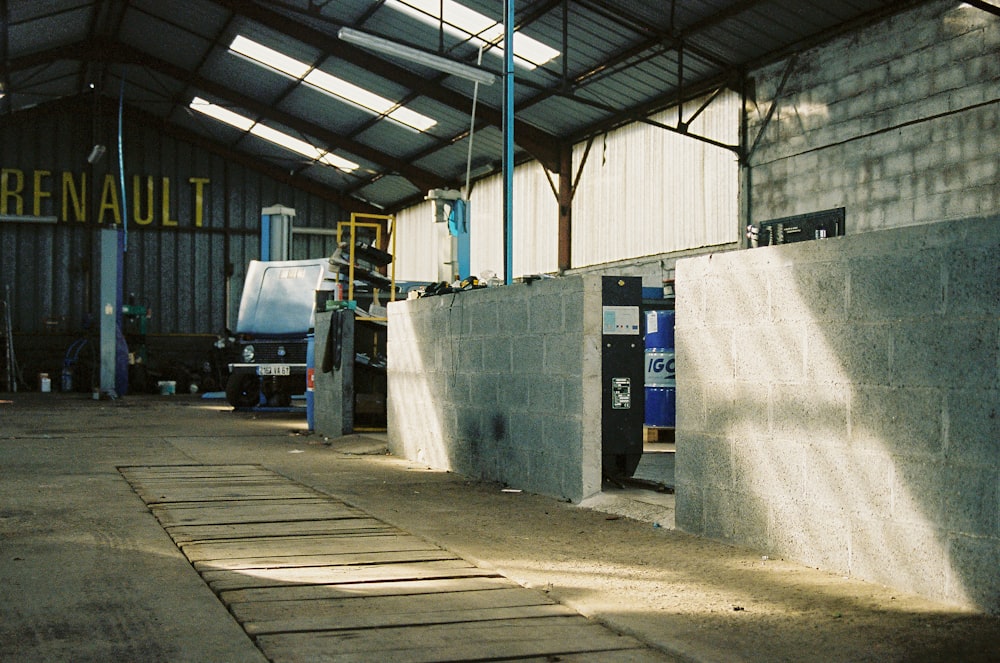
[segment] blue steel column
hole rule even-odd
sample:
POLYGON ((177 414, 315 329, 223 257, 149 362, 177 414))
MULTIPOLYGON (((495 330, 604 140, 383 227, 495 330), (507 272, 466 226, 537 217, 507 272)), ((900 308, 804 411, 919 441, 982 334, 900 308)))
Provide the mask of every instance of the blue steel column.
POLYGON ((504 198, 503 203, 504 225, 504 275, 506 284, 512 283, 513 261, 512 249, 513 243, 513 184, 514 150, 514 52, 513 44, 515 0, 504 0, 504 72, 503 147, 504 198))

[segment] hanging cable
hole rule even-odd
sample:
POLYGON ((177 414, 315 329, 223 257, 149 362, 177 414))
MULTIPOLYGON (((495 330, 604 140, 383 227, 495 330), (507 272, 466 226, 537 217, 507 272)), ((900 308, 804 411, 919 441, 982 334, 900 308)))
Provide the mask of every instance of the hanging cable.
MULTIPOLYGON (((472 105, 470 126, 465 185, 465 192, 466 200, 470 199, 470 188, 471 166, 475 120, 479 87, 479 82, 474 82, 474 92, 472 101, 472 105)), ((477 61, 477 65, 481 66, 482 60, 483 48, 485 44, 479 46, 477 61)))
POLYGON ((122 72, 118 113, 118 160, 121 194, 123 227, 124 233, 123 252, 127 252, 128 246, 128 207, 126 193, 126 181, 124 167, 123 140, 123 109, 127 67, 122 72))

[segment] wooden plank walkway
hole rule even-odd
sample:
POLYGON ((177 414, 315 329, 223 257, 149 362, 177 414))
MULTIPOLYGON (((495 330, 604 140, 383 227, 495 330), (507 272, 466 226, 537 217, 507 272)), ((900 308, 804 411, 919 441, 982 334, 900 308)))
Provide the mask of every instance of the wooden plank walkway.
POLYGON ((210 587, 272 662, 372 661, 419 662, 510 660, 535 661, 661 661, 667 658, 636 641, 590 621, 570 609, 489 570, 482 569, 441 548, 387 524, 343 502, 256 465, 122 466, 121 473, 210 587))

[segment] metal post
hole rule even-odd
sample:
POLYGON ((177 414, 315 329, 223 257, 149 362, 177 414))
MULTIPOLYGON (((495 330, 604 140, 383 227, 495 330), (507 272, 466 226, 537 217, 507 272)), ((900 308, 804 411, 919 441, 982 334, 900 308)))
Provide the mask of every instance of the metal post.
POLYGON ((260 253, 262 261, 273 261, 290 260, 292 251, 292 226, 295 215, 295 210, 281 205, 276 205, 262 209, 261 216, 261 249, 260 253))
POLYGON ((504 189, 503 211, 504 215, 504 282, 508 284, 512 283, 513 261, 512 251, 513 241, 513 179, 514 157, 514 71, 513 58, 514 10, 515 0, 504 0, 504 88, 503 133, 504 144, 503 155, 504 189))
POLYGON ((127 354, 124 362, 120 361, 120 355, 124 355, 124 339, 121 333, 123 266, 124 237, 118 229, 103 229, 101 233, 100 300, 100 389, 102 393, 117 396, 123 395, 127 389, 127 354))

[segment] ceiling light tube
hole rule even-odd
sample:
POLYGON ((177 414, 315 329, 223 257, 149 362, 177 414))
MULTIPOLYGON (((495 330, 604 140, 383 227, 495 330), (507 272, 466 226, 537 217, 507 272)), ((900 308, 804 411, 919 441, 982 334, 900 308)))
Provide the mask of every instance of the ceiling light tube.
POLYGON ((344 27, 338 31, 338 36, 341 40, 429 67, 448 74, 453 75, 485 85, 490 85, 494 83, 496 77, 491 73, 478 67, 473 66, 407 46, 373 35, 344 27))

